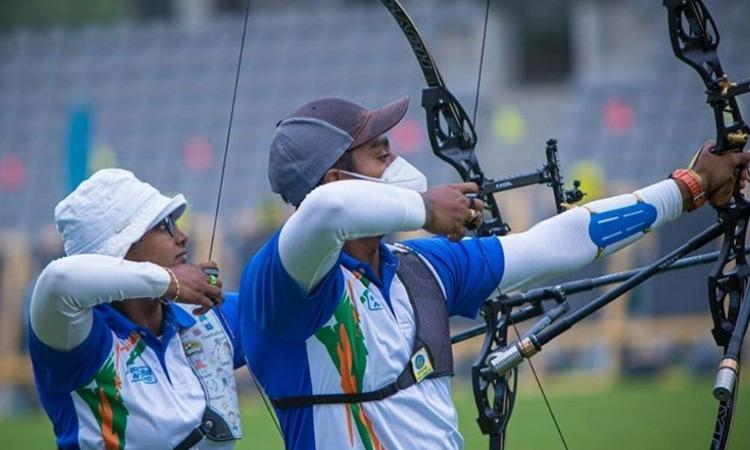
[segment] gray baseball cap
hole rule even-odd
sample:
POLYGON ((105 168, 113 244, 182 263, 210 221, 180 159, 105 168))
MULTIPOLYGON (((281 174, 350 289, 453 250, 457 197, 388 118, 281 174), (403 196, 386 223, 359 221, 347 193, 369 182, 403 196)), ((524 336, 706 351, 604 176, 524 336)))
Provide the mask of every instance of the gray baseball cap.
POLYGON ((409 98, 405 97, 373 110, 369 110, 349 101, 338 98, 322 98, 303 105, 277 124, 270 148, 268 175, 272 191, 279 194, 293 205, 298 206, 309 192, 317 186, 325 174, 345 152, 368 142, 387 132, 402 120, 408 108, 409 98))

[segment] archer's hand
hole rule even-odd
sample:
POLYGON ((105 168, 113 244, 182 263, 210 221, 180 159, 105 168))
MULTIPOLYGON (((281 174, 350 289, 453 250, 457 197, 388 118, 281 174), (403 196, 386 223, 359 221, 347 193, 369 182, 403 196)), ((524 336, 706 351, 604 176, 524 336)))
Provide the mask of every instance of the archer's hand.
POLYGON ((748 178, 747 167, 750 162, 750 153, 740 152, 727 153, 723 155, 714 155, 710 150, 716 146, 716 141, 712 140, 702 145, 691 167, 701 177, 704 191, 707 193, 709 202, 716 207, 724 206, 730 200, 737 182, 737 177, 740 176, 740 186, 743 187, 748 178))
POLYGON ((214 306, 223 302, 222 283, 217 277, 215 285, 210 284, 210 278, 201 270, 206 267, 217 268, 215 262, 206 262, 195 265, 193 264, 181 264, 170 268, 179 282, 179 295, 177 292, 177 283, 173 278, 165 296, 171 298, 176 302, 186 304, 198 305, 199 307, 192 312, 196 315, 204 314, 214 306))
POLYGON ((424 229, 434 234, 447 235, 450 240, 456 241, 462 238, 466 233, 467 227, 475 228, 481 223, 484 204, 480 199, 466 197, 478 193, 478 187, 476 183, 468 182, 464 183, 438 186, 430 189, 421 194, 424 201, 426 212, 426 218, 424 229))

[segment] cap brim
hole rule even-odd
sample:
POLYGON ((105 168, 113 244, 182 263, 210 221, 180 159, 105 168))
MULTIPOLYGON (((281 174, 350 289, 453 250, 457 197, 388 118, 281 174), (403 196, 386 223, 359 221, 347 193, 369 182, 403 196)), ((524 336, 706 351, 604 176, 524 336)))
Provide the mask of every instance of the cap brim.
POLYGON ((181 194, 177 194, 164 206, 159 214, 152 221, 147 228, 148 229, 152 228, 170 214, 175 221, 185 212, 187 204, 185 197, 181 194))
POLYGON ((157 192, 154 193, 157 199, 144 207, 136 214, 122 231, 113 235, 100 246, 90 253, 102 254, 121 258, 125 256, 132 245, 140 239, 151 229, 168 215, 172 214, 176 220, 186 209, 187 203, 183 195, 179 194, 172 198, 163 196, 157 192))
POLYGON ((405 115, 409 104, 409 97, 404 97, 379 108, 371 111, 366 121, 350 146, 349 149, 355 148, 368 142, 387 132, 399 123, 405 115))

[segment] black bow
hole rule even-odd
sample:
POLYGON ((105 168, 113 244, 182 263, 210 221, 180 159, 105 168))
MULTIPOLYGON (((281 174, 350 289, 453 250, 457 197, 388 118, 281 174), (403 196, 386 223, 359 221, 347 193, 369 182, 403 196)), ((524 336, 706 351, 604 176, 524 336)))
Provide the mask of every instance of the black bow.
MULTIPOLYGON (((566 191, 560 169, 556 140, 548 140, 546 151, 547 162, 534 173, 503 179, 490 179, 485 176, 476 157, 475 149, 477 137, 472 121, 460 103, 447 88, 420 33, 398 0, 381 0, 406 36, 415 54, 428 85, 422 92, 422 106, 425 110, 429 138, 434 154, 454 167, 464 181, 475 182, 479 187, 479 196, 484 203, 486 209, 483 222, 476 232, 476 236, 506 235, 511 229, 503 220, 494 193, 535 184, 546 184, 552 188, 557 211, 562 213, 567 205, 579 201, 584 195, 579 189, 580 183, 576 181, 572 189, 566 191)), ((499 374, 487 367, 488 355, 507 346, 509 325, 546 313, 540 304, 532 305, 513 312, 501 297, 486 302, 481 311, 486 324, 481 330, 487 330, 484 343, 472 367, 472 383, 478 414, 477 420, 482 433, 489 435, 490 448, 503 448, 505 431, 515 401, 516 371, 511 374, 499 374)), ((558 315, 568 305, 562 301, 560 306, 546 314, 558 315)))
MULTIPOLYGON (((713 395, 720 401, 711 450, 725 449, 728 440, 736 395, 736 385, 742 341, 745 335, 750 317, 750 303, 745 299, 747 282, 750 271, 746 257, 745 240, 750 212, 750 204, 739 190, 740 181, 738 175, 732 198, 728 205, 718 209, 719 222, 724 225, 724 239, 719 259, 711 270, 708 280, 708 301, 713 323, 712 333, 717 344, 724 348, 724 357, 720 365, 713 395)), ((675 56, 697 71, 706 87, 707 101, 713 110, 716 124, 716 146, 712 151, 717 154, 743 150, 748 141, 750 129, 743 119, 736 97, 750 91, 750 80, 733 83, 723 70, 718 53, 720 36, 715 23, 704 3, 700 0, 663 0, 668 13, 670 39, 675 56)))

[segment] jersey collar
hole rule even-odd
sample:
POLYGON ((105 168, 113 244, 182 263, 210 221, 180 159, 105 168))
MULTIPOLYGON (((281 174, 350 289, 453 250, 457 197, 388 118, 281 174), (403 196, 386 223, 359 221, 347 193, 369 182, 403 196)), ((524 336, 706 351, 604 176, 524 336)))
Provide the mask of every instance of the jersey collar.
POLYGON ((375 272, 370 265, 357 259, 344 251, 340 253, 340 263, 347 269, 352 272, 358 272, 363 275, 378 287, 386 301, 390 305, 390 287, 398 268, 398 260, 385 243, 381 241, 379 244, 381 277, 375 272))
MULTIPOLYGON (((111 305, 107 304, 96 306, 96 311, 100 314, 112 330, 119 338, 124 339, 131 335, 134 331, 143 336, 149 335, 155 339, 155 337, 147 328, 139 326, 111 305)), ((162 327, 162 339, 166 343, 178 330, 188 328, 195 324, 196 320, 187 312, 180 307, 172 303, 169 303, 164 306, 164 315, 162 327)))

